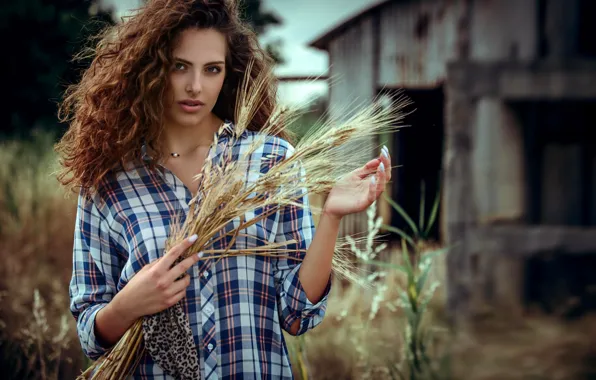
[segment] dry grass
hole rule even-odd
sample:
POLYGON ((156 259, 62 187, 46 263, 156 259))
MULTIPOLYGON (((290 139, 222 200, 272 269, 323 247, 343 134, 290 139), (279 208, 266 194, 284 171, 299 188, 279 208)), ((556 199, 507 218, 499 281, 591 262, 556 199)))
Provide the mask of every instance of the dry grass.
POLYGON ((461 327, 453 345, 454 378, 459 379, 491 380, 502 379, 519 380, 523 379, 550 380, 586 380, 596 378, 596 316, 586 316, 579 320, 571 322, 562 322, 559 318, 540 315, 528 315, 522 320, 513 320, 503 312, 478 322, 472 327, 461 327))
MULTIPOLYGON (((442 373, 442 379, 469 380, 587 380, 596 378, 596 316, 587 316, 578 321, 564 322, 557 318, 542 315, 528 316, 521 320, 508 319, 506 311, 499 311, 499 315, 478 321, 469 326, 459 326, 456 333, 447 332, 443 305, 444 295, 440 290, 434 298, 426 318, 426 326, 439 330, 436 342, 440 353, 445 347, 451 369, 442 373)), ((402 334, 405 317, 399 310, 393 312, 383 305, 371 322, 370 314, 374 292, 363 292, 361 288, 352 286, 345 289, 334 289, 330 296, 328 313, 322 324, 304 337, 304 341, 309 373, 312 379, 393 379, 388 372, 388 365, 399 362, 403 353, 403 341, 402 334)), ((395 289, 404 285, 403 278, 393 277, 386 280, 389 289, 395 289)), ((296 344, 296 338, 288 337, 289 344, 296 344)), ((392 251, 391 256, 399 257, 399 251, 392 251)), ((437 270, 445 269, 439 261, 437 270)))
POLYGON ((51 149, 52 137, 40 135, 31 143, 7 142, 0 144, 0 252, 2 263, 0 267, 0 290, 3 296, 0 305, 0 373, 7 379, 52 379, 73 378, 85 364, 75 331, 75 323, 68 311, 68 283, 71 273, 73 229, 76 206, 74 199, 67 199, 50 174, 56 161, 51 149))
MULTIPOLYGON (((328 309, 323 323, 304 337, 308 368, 311 378, 320 379, 392 379, 389 368, 401 362, 407 349, 404 345, 403 335, 406 321, 403 311, 398 302, 400 291, 406 288, 407 280, 403 273, 396 271, 389 271, 373 280, 365 287, 353 285, 343 288, 339 286, 334 287, 330 296, 328 309)), ((446 329, 441 327, 444 323, 443 309, 444 295, 439 286, 431 301, 421 328, 431 330, 436 334, 435 348, 439 351, 435 356, 437 360, 442 356, 441 352, 449 338, 446 329)), ((444 258, 438 257, 429 277, 429 284, 444 281, 444 258)), ((401 251, 396 248, 391 248, 382 254, 388 262, 401 264, 401 251)), ((295 338, 288 337, 290 344, 297 342, 295 338)))

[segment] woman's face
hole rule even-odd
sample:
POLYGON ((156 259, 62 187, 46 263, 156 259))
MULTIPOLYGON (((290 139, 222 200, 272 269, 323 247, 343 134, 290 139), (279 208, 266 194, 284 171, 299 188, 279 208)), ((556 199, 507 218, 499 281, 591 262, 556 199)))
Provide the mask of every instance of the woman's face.
POLYGON ((174 64, 169 73, 169 85, 166 91, 165 106, 166 124, 174 124, 181 127, 196 127, 204 117, 210 114, 219 96, 225 77, 226 39, 223 34, 213 29, 200 29, 193 28, 183 31, 178 37, 173 52, 174 64))

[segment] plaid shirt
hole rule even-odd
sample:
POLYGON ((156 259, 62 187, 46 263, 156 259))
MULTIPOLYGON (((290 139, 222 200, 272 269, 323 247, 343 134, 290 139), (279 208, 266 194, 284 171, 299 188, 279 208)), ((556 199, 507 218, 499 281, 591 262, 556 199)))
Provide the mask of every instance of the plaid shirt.
MULTIPOLYGON (((208 380, 224 378, 259 379, 293 378, 282 329, 287 331, 296 320, 300 320, 299 335, 317 326, 324 316, 331 280, 321 301, 314 305, 307 297, 297 276, 301 261, 263 256, 240 256, 214 261, 202 261, 191 268, 191 283, 187 289, 184 306, 190 322, 199 358, 202 378, 208 380)), ((150 171, 144 163, 137 163, 118 173, 101 192, 94 195, 91 202, 84 202, 80 193, 75 228, 73 271, 70 287, 71 311, 76 319, 78 335, 84 352, 90 359, 96 359, 109 349, 100 343, 94 333, 95 316, 143 266, 164 254, 170 223, 178 212, 185 216, 192 196, 187 187, 167 168, 160 166, 161 171, 150 171)), ((295 239, 298 243, 287 247, 308 249, 315 231, 307 196, 305 192, 301 200, 305 207, 287 206, 245 230, 250 237, 238 237, 234 247, 239 248, 295 239)), ((249 157, 251 170, 264 174, 275 162, 292 154, 294 146, 279 137, 267 137, 266 142, 249 157)), ((134 374, 134 379, 171 379, 146 353, 134 374)), ((233 144, 233 158, 237 159, 257 133, 247 131, 233 144)), ((228 124, 218 138, 218 143, 208 156, 216 159, 231 136, 232 126, 228 124)), ((295 252, 294 256, 304 257, 304 253, 295 252)), ((145 154, 144 159, 152 159, 145 154)))

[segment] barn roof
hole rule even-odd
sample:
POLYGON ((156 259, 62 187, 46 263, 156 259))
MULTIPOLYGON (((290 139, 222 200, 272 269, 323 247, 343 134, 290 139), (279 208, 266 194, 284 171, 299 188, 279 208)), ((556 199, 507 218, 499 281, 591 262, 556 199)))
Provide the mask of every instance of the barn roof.
POLYGON ((388 3, 395 0, 381 0, 362 10, 356 14, 337 24, 307 45, 320 50, 327 51, 329 43, 337 36, 340 35, 353 24, 359 21, 374 12, 388 3))

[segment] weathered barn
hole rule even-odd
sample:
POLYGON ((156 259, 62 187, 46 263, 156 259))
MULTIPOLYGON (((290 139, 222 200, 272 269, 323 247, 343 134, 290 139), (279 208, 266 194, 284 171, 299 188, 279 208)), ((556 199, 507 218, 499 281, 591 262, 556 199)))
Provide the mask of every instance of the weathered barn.
MULTIPOLYGON (((328 52, 330 69, 330 112, 336 116, 356 100, 369 102, 382 93, 393 97, 400 89, 415 102, 416 111, 406 121, 411 127, 394 134, 390 147, 396 164, 403 167, 394 169, 391 196, 416 216, 421 180, 427 183, 428 205, 438 185, 437 180, 441 172, 442 194, 441 221, 438 233, 445 245, 454 245, 448 256, 448 303, 451 311, 458 310, 457 315, 470 316, 488 307, 507 307, 512 314, 521 313, 529 305, 539 304, 544 310, 572 315, 583 307, 596 306, 596 106, 596 0, 391 0, 381 2, 352 17, 313 41, 310 46, 328 52)), ((365 228, 356 218, 345 221, 344 232, 365 228)), ((393 214, 392 224, 399 223, 393 214)))

